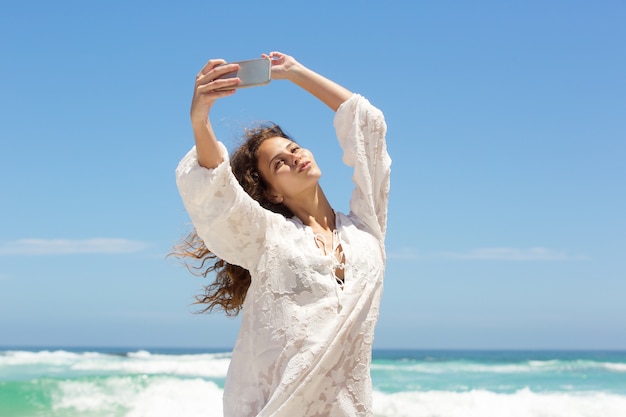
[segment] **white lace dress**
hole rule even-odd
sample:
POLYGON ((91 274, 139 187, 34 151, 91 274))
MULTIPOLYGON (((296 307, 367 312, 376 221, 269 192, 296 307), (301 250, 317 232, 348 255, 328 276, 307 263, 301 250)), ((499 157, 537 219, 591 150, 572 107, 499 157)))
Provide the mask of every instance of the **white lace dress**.
POLYGON ((334 123, 343 152, 343 161, 354 168, 355 187, 350 203, 350 214, 336 213, 336 237, 343 250, 345 265, 339 265, 336 257, 321 250, 311 229, 296 218, 287 219, 264 209, 244 192, 231 172, 225 147, 221 144, 225 161, 213 170, 199 167, 194 148, 182 159, 177 169, 177 183, 186 208, 199 235, 211 251, 228 262, 242 266, 250 271, 252 279, 243 307, 241 329, 233 352, 224 390, 224 415, 228 417, 261 416, 265 417, 372 416, 372 391, 370 375, 371 348, 383 285, 385 262, 384 242, 391 161, 387 153, 385 141, 386 126, 383 114, 360 95, 354 94, 336 111, 334 123), (344 285, 336 280, 334 269, 343 266, 344 285))

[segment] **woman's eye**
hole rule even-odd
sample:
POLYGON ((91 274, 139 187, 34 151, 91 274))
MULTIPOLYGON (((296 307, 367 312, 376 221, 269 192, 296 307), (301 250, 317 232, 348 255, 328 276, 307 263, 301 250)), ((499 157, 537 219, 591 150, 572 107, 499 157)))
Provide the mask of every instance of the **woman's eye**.
POLYGON ((297 147, 292 148, 292 153, 294 153, 300 149, 300 148, 296 146, 297 147))
POLYGON ((275 165, 275 169, 277 169, 281 167, 284 162, 283 160, 280 160, 276 161, 275 165))

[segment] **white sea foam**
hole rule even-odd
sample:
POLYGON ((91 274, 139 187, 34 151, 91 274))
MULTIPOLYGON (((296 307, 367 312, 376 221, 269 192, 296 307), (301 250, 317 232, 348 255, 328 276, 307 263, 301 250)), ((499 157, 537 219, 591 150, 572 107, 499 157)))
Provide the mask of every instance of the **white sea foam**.
POLYGON ((67 410, 74 410, 81 413, 100 412, 110 412, 113 416, 115 411, 127 407, 132 401, 142 390, 142 386, 129 377, 116 377, 95 381, 81 381, 71 380, 61 381, 52 389, 50 393, 52 401, 52 409, 56 411, 67 410))
POLYGON ((52 408, 58 414, 74 412, 80 415, 99 415, 133 417, 149 416, 154 417, 169 417, 173 416, 182 417, 210 417, 222 415, 221 390, 215 383, 199 379, 179 379, 168 377, 163 377, 140 380, 129 377, 110 377, 103 381, 61 381, 51 395, 53 401, 52 408))
MULTIPOLYGON (((421 362, 412 359, 392 361, 377 359, 372 364, 374 386, 396 393, 376 391, 374 395, 375 417, 626 417, 626 385, 621 381, 626 369, 626 363, 587 359, 521 360, 517 362, 478 362, 469 358, 443 361, 421 362)), ((221 415, 221 390, 218 385, 225 376, 231 357, 229 353, 207 354, 158 354, 142 351, 119 355, 93 352, 77 353, 58 350, 34 352, 14 351, 0 352, 0 380, 37 381, 31 388, 52 401, 50 416, 131 417, 149 416, 210 417, 221 415)))
POLYGON ((418 363, 409 365, 405 364, 380 364, 372 363, 372 370, 402 371, 405 372, 410 371, 428 374, 441 374, 454 372, 477 373, 519 373, 532 371, 532 368, 524 364, 511 364, 493 365, 474 363, 452 362, 443 362, 439 363, 418 363))
POLYGON ((167 355, 145 354, 139 353, 117 360, 109 358, 105 360, 101 358, 83 360, 73 365, 72 369, 77 371, 114 372, 137 374, 163 374, 220 378, 225 377, 230 361, 230 356, 210 354, 184 355, 167 355))
MULTIPOLYGON (((553 417, 623 417, 626 409, 626 396, 596 392, 574 393, 535 393, 527 388, 510 394, 496 393, 483 390, 475 390, 464 392, 437 391, 389 393, 374 391, 374 417, 380 417, 553 417)), ((105 380, 87 381, 60 381, 52 396, 55 413, 73 412, 81 415, 127 417, 149 416, 154 417, 213 417, 222 415, 222 391, 215 383, 198 378, 192 379, 181 379, 170 377, 110 377, 105 380)))
POLYGON ((0 365, 18 366, 21 365, 47 365, 60 366, 70 364, 85 358, 95 358, 103 356, 107 356, 100 353, 92 352, 74 353, 61 350, 52 351, 46 350, 36 352, 26 351, 7 351, 0 355, 0 365))
MULTIPOLYGON (((71 352, 60 350, 52 351, 44 350, 39 352, 21 351, 7 351, 0 353, 0 367, 34 365, 56 367, 66 367, 70 370, 124 372, 154 374, 168 374, 213 377, 224 377, 230 360, 230 353, 192 354, 180 354, 174 355, 156 354, 141 350, 129 353, 124 356, 93 352, 71 352)), ((414 372, 429 374, 441 374, 453 372, 472 373, 498 373, 507 374, 541 372, 590 370, 595 369, 621 373, 626 371, 626 363, 578 359, 576 360, 532 360, 516 363, 486 363, 467 361, 419 362, 401 361, 394 363, 372 363, 372 370, 414 372)))
POLYGON ((626 364, 622 363, 608 363, 604 364, 606 368, 612 371, 617 372, 626 372, 626 364))
POLYGON ((576 360, 572 361, 552 360, 541 361, 535 360, 525 362, 515 363, 492 364, 466 361, 452 361, 408 364, 404 363, 387 364, 374 362, 372 365, 372 370, 399 371, 412 371, 427 374, 446 374, 454 372, 471 373, 485 373, 508 374, 542 372, 577 371, 582 371, 594 369, 599 369, 612 372, 626 372, 626 364, 622 363, 603 362, 588 360, 576 360))
POLYGON ((374 393, 374 417, 517 417, 624 417, 626 413, 626 396, 596 392, 574 393, 535 393, 526 388, 511 394, 504 394, 481 390, 476 390, 465 392, 432 391, 424 392, 404 392, 392 394, 374 393))
POLYGON ((61 368, 70 371, 98 373, 161 374, 218 378, 225 377, 230 360, 230 354, 196 354, 172 355, 152 354, 146 351, 141 351, 130 353, 126 356, 112 355, 93 352, 78 353, 63 351, 43 351, 37 352, 15 351, 6 351, 0 358, 0 367, 36 366, 43 373, 51 370, 61 368))
POLYGON ((157 417, 205 417, 222 416, 222 390, 216 384, 202 380, 197 379, 193 380, 164 380, 152 384, 133 400, 130 410, 124 417, 142 417, 146 416, 157 417))

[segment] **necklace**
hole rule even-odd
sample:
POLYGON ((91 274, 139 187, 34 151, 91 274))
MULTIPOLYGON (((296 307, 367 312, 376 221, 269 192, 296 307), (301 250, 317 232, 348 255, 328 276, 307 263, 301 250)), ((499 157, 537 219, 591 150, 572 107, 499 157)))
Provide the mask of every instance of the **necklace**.
POLYGON ((323 254, 329 257, 330 261, 330 266, 336 281, 342 290, 345 283, 344 271, 345 267, 345 256, 339 237, 338 231, 334 229, 331 235, 331 243, 329 248, 326 238, 323 234, 318 233, 313 236, 317 247, 322 250, 323 254))

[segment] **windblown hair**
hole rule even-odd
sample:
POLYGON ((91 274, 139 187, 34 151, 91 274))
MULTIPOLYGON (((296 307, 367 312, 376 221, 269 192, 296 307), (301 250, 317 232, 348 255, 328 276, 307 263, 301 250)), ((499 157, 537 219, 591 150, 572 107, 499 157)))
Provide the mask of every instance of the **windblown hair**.
MULTIPOLYGON (((215 272, 215 280, 210 284, 204 286, 204 292, 196 296, 195 304, 205 304, 199 313, 209 313, 215 308, 221 309, 229 316, 236 316, 240 312, 252 279, 248 270, 239 266, 229 263, 218 257, 207 248, 194 229, 173 248, 171 255, 183 260, 184 264, 192 274, 206 278, 211 272, 215 272)), ((244 131, 243 143, 231 156, 230 161, 232 172, 246 193, 266 209, 283 215, 288 218, 294 215, 284 204, 273 203, 268 197, 268 186, 258 169, 258 149, 265 140, 275 137, 291 138, 277 124, 265 124, 244 131)))

